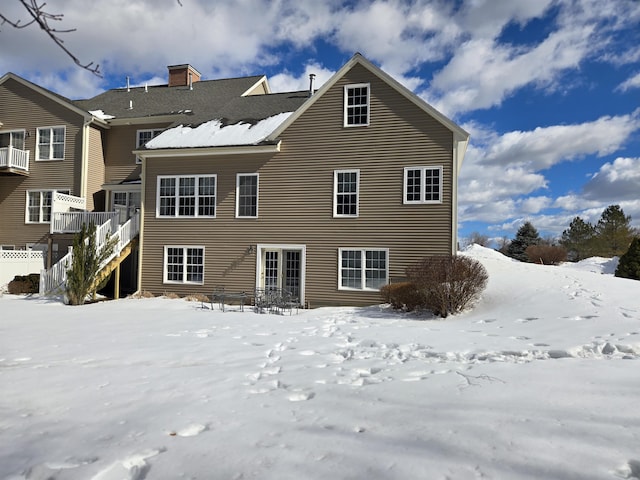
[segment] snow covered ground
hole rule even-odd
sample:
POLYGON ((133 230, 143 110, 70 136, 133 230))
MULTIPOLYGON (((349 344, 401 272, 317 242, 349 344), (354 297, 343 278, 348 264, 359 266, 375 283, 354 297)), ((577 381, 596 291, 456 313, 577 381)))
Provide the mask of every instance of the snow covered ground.
POLYGON ((0 301, 0 479, 22 480, 261 479, 594 479, 640 478, 640 282, 613 278, 611 261, 599 258, 560 268, 516 263, 488 249, 473 247, 465 253, 483 262, 490 274, 489 286, 475 310, 443 320, 396 313, 384 307, 315 309, 288 316, 202 309, 200 303, 166 299, 127 299, 78 307, 67 307, 52 300, 5 295, 0 301))

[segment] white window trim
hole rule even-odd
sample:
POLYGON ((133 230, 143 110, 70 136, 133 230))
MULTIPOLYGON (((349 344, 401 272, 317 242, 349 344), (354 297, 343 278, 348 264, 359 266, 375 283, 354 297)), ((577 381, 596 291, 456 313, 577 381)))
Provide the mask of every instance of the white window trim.
MULTIPOLYGON (((140 144, 140 137, 141 133, 147 132, 151 132, 152 134, 150 141, 151 140, 164 131, 164 129, 140 129, 136 131, 136 149, 141 149, 144 145, 145 144, 140 144)), ((142 158, 136 155, 136 164, 141 164, 142 162, 142 158)))
POLYGON ((163 264, 163 284, 188 285, 203 285, 205 280, 205 266, 206 262, 205 251, 205 247, 200 245, 164 245, 163 264), (186 253, 187 249, 201 249, 203 261, 202 268, 202 281, 199 282, 187 281, 187 261, 186 263, 187 254, 186 253), (168 280, 167 260, 168 248, 183 249, 183 257, 184 261, 182 266, 183 270, 183 281, 168 280))
POLYGON ((216 218, 218 209, 217 207, 218 197, 217 174, 201 174, 199 175, 160 175, 157 177, 156 200, 156 218, 162 219, 173 218, 186 218, 190 219, 197 218, 216 218), (194 213, 194 215, 179 215, 179 205, 178 201, 179 197, 179 178, 193 178, 196 180, 196 203, 194 213), (198 190, 199 178, 212 177, 214 178, 215 193, 214 215, 198 215, 200 195, 197 192, 198 190), (176 179, 175 185, 174 196, 176 200, 175 213, 174 215, 160 215, 160 189, 161 179, 172 178, 176 179))
POLYGON ((371 88, 370 83, 360 83, 356 84, 350 84, 344 86, 343 100, 343 126, 348 128, 359 127, 365 127, 370 125, 371 101, 370 102, 371 94, 371 88), (359 88, 363 87, 367 87, 367 118, 366 123, 348 124, 347 120, 348 104, 348 93, 350 89, 359 88))
POLYGON ((241 219, 245 219, 258 218, 259 214, 259 173, 237 173, 236 176, 235 206, 235 218, 241 219), (248 176, 252 176, 256 177, 256 215, 254 216, 239 215, 239 199, 240 201, 239 191, 240 185, 239 185, 241 177, 246 177, 248 176))
MULTIPOLYGON (((53 200, 54 192, 57 192, 65 194, 70 195, 71 189, 30 189, 26 191, 25 216, 25 224, 30 224, 34 225, 43 224, 50 224, 52 221, 31 221, 29 218, 29 194, 34 193, 51 192, 52 197, 52 201, 51 208, 53 209, 53 200)), ((39 218, 42 219, 44 215, 43 214, 43 210, 42 197, 40 194, 40 198, 39 209, 40 209, 39 218)), ((53 217, 53 211, 52 211, 50 216, 53 217)))
POLYGON ((344 169, 342 170, 334 170, 334 178, 333 201, 333 218, 355 218, 359 217, 360 189, 359 190, 360 182, 360 169, 344 169), (342 173, 356 173, 356 208, 356 215, 348 214, 338 214, 338 194, 339 196, 338 187, 338 176, 342 173))
POLYGON ((388 248, 375 248, 371 247, 367 248, 348 248, 338 248, 338 290, 343 291, 352 291, 357 292, 362 291, 377 292, 381 289, 367 288, 366 285, 366 252, 375 251, 381 251, 386 253, 386 268, 384 285, 389 283, 389 269, 390 261, 388 248), (361 282, 362 288, 354 288, 342 286, 342 257, 344 251, 359 251, 361 254, 361 282))
POLYGON ((403 186, 402 194, 403 198, 403 204, 443 204, 443 166, 415 166, 413 167, 404 167, 403 186), (426 183, 425 179, 426 177, 425 172, 428 170, 439 170, 439 200, 425 200, 426 196, 426 183), (407 200, 407 194, 408 172, 411 170, 420 170, 421 174, 421 185, 420 200, 407 200))
POLYGON ((65 157, 66 143, 66 125, 56 125, 52 126, 36 127, 35 158, 35 160, 40 162, 57 161, 63 161, 65 157), (64 140, 63 143, 63 154, 62 158, 52 158, 51 156, 54 150, 53 147, 53 132, 52 130, 57 128, 62 128, 64 132, 63 135, 64 140), (51 130, 51 140, 49 145, 50 151, 49 158, 44 159, 40 159, 40 144, 39 140, 40 136, 40 130, 44 130, 42 129, 47 129, 51 130))

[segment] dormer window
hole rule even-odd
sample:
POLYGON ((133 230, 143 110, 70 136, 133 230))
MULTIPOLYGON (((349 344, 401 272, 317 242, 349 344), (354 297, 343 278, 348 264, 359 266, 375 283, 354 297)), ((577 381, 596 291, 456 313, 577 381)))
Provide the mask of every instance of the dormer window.
POLYGON ((344 127, 363 126, 369 126, 369 109, 370 95, 370 84, 365 84, 346 85, 344 88, 344 127))

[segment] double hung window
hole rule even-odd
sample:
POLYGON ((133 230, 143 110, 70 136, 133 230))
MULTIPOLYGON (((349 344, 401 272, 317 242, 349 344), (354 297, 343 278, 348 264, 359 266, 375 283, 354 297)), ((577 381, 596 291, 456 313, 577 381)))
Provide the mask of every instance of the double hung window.
POLYGON ((258 183, 259 179, 258 174, 237 174, 236 191, 236 218, 254 218, 258 217, 258 183))
MULTIPOLYGON (((51 190, 29 190, 27 194, 26 223, 50 223, 51 218, 53 191, 51 190)), ((69 194, 70 190, 56 190, 61 193, 69 194)))
POLYGON ((359 170, 338 170, 334 172, 334 206, 333 213, 334 217, 354 217, 358 216, 359 210, 359 170))
POLYGON ((65 140, 65 126, 59 127, 43 127, 37 129, 37 160, 64 160, 65 140))
POLYGON ((216 211, 216 175, 196 175, 194 176, 159 176, 157 192, 157 217, 215 217, 216 211))
POLYGON ((194 246, 165 246, 164 251, 164 274, 163 282, 167 283, 204 284, 204 247, 194 246))
POLYGON ((354 85, 346 85, 344 88, 344 127, 359 126, 365 126, 369 125, 370 115, 370 84, 356 84, 354 85))
POLYGON ((338 269, 339 279, 338 283, 339 289, 348 290, 378 290, 383 286, 388 283, 388 249, 339 249, 339 262, 338 269))
POLYGON ((404 169, 404 186, 403 203, 408 204, 433 203, 442 203, 443 168, 440 165, 435 167, 408 167, 404 169))

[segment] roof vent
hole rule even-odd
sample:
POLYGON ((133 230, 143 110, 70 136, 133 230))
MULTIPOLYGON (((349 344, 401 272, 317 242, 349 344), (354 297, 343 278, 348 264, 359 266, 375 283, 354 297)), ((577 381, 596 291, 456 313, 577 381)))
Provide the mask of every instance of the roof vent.
POLYGON ((309 75, 310 80, 309 91, 309 97, 311 97, 312 96, 314 92, 313 87, 314 80, 317 74, 311 73, 309 75))
POLYGON ((169 75, 168 78, 168 87, 181 86, 192 86, 193 83, 200 81, 201 75, 197 70, 190 65, 187 64, 168 66, 169 75))

